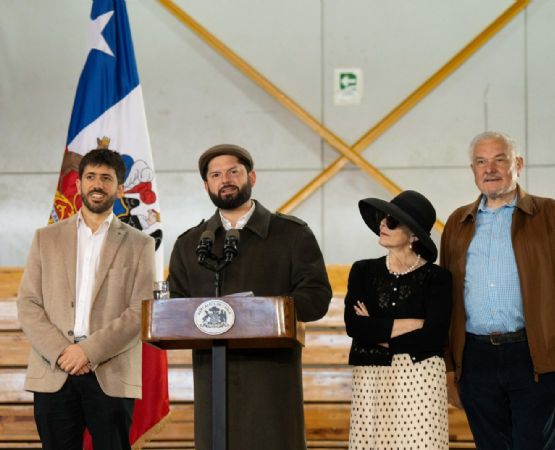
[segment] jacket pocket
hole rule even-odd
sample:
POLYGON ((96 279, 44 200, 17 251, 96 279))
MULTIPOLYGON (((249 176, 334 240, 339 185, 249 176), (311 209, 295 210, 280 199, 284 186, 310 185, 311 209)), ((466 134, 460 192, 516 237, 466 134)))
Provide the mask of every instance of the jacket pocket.
POLYGON ((29 362, 26 374, 27 379, 38 379, 43 378, 46 372, 49 368, 46 363, 41 357, 34 353, 32 353, 29 362))

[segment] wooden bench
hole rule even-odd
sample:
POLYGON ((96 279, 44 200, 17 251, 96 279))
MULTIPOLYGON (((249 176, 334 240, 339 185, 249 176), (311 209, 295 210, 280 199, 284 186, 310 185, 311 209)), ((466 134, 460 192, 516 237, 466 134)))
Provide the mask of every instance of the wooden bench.
MULTIPOLYGON (((343 320, 343 298, 345 294, 348 270, 348 266, 329 266, 328 271, 335 295, 326 318, 307 324, 306 347, 303 352, 303 376, 307 441, 311 450, 336 449, 346 449, 348 440, 351 388, 351 368, 347 364, 350 340, 345 334, 343 320)), ((25 368, 30 346, 18 325, 15 298, 22 272, 22 268, 0 268, 0 449, 40 448, 33 417, 32 394, 23 390, 25 368)), ((161 449, 193 449, 193 390, 191 360, 191 352, 187 350, 168 351, 171 415, 165 426, 144 448, 161 449)), ((463 411, 449 408, 450 448, 475 448, 463 411)))

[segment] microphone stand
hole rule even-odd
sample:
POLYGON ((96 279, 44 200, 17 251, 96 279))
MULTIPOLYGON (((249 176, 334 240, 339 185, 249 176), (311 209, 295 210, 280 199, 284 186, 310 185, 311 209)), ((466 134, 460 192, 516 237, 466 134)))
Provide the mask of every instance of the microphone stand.
POLYGON ((231 261, 228 261, 224 259, 218 258, 214 255, 210 254, 207 258, 202 261, 199 261, 199 264, 204 267, 211 271, 215 274, 214 284, 215 294, 216 298, 221 296, 221 273, 225 267, 229 265, 231 261))
MULTIPOLYGON (((224 339, 214 339, 212 342, 212 450, 227 450, 227 341, 224 339)), ((224 258, 219 258, 211 252, 211 242, 208 247, 198 259, 199 264, 215 274, 214 285, 216 298, 221 296, 221 273, 233 260, 237 253, 238 233, 236 229, 233 236, 226 237, 224 248, 224 258)))

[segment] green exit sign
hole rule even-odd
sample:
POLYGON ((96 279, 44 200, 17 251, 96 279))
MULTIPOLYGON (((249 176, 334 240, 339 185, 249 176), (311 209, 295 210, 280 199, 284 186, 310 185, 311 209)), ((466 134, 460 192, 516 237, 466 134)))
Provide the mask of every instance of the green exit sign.
POLYGON ((337 105, 353 105, 360 104, 362 97, 362 70, 358 68, 342 68, 334 70, 334 103, 337 105))

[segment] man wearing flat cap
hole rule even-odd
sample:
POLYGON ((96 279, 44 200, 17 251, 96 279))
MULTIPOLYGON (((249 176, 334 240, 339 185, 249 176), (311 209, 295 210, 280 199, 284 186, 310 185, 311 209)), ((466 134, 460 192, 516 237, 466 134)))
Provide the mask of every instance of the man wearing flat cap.
MULTIPOLYGON (((199 265, 195 251, 203 233, 208 230, 214 233, 213 253, 222 252, 226 230, 239 229, 240 238, 239 251, 233 262, 222 273, 221 295, 252 291, 257 296, 288 296, 293 297, 298 320, 305 322, 321 319, 327 311, 331 297, 331 291, 322 255, 315 238, 307 224, 297 218, 269 211, 250 196, 256 181, 253 159, 247 150, 235 145, 223 144, 208 149, 199 157, 199 169, 206 190, 217 209, 212 217, 182 234, 175 243, 169 266, 169 282, 172 297, 205 297, 214 295, 214 273, 199 265)), ((301 347, 282 349, 266 349, 228 350, 228 450, 305 450, 301 357, 301 347)), ((195 449, 200 450, 211 450, 211 351, 196 349, 193 353, 195 415, 195 449)))

